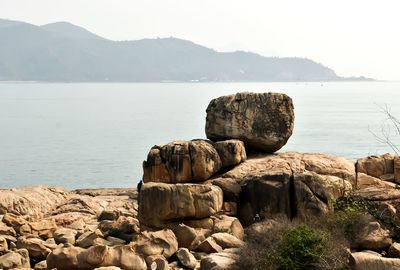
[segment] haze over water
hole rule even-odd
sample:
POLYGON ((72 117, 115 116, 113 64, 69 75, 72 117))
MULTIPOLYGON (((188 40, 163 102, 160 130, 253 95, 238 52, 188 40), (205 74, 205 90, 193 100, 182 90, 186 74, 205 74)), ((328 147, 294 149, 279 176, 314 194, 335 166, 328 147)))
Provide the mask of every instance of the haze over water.
POLYGON ((151 147, 156 144, 164 144, 177 139, 188 140, 198 138, 205 138, 205 111, 209 102, 213 98, 242 91, 287 93, 293 99, 295 108, 295 127, 293 135, 281 151, 317 152, 346 158, 352 160, 369 155, 391 152, 391 148, 376 141, 369 128, 379 134, 382 122, 385 118, 377 105, 389 104, 394 115, 400 116, 400 82, 352 82, 310 83, 294 83, 162 83, 128 84, 64 83, 0 83, 0 188, 9 188, 30 185, 49 185, 60 186, 68 189, 110 187, 135 187, 142 176, 141 165, 151 147))

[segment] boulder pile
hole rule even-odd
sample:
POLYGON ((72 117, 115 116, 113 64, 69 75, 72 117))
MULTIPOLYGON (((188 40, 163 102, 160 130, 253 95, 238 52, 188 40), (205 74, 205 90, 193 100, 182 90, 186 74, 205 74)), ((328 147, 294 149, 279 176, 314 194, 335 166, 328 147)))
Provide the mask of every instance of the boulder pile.
MULTIPOLYGON (((88 269, 116 270, 120 269, 137 270, 198 269, 202 270, 237 269, 241 248, 245 245, 246 233, 243 227, 256 228, 260 220, 283 214, 291 219, 305 220, 310 216, 321 216, 333 210, 332 202, 345 195, 367 201, 375 207, 383 219, 400 227, 400 191, 395 183, 400 183, 400 158, 389 154, 359 159, 356 163, 341 158, 318 154, 306 154, 294 152, 274 153, 289 140, 294 124, 293 103, 287 95, 272 93, 239 93, 234 95, 213 99, 207 109, 206 133, 209 140, 174 141, 163 146, 153 146, 143 164, 143 184, 138 193, 137 189, 100 189, 68 191, 52 187, 29 187, 0 191, 0 269, 54 269, 63 270, 88 269)), ((382 223, 371 215, 365 215, 359 222, 349 256, 349 261, 354 269, 398 269, 400 262, 400 246, 382 223)))

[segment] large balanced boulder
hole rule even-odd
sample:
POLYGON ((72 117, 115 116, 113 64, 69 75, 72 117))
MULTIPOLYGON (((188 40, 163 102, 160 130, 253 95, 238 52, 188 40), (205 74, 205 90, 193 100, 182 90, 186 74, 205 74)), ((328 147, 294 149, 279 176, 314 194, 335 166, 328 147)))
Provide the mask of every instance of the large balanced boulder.
POLYGON ((185 219, 200 219, 209 217, 221 210, 223 202, 223 192, 219 187, 211 185, 191 184, 181 184, 147 183, 143 185, 139 194, 139 220, 141 224, 151 227, 161 228, 167 223, 185 219))
POLYGON ((257 93, 243 92, 232 95, 224 96, 212 100, 208 106, 207 110, 206 127, 206 134, 209 139, 215 141, 230 139, 238 139, 243 141, 248 147, 265 152, 275 152, 284 146, 292 133, 294 125, 294 111, 292 99, 285 94, 273 93, 257 93))

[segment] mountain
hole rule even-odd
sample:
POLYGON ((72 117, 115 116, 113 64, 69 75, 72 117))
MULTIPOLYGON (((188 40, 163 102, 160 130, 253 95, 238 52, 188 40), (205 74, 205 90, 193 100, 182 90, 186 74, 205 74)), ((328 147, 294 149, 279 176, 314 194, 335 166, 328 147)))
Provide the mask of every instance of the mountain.
POLYGON ((97 81, 148 82, 171 81, 328 81, 345 79, 336 75, 334 71, 309 59, 299 58, 284 58, 264 57, 255 53, 239 51, 233 52, 218 52, 212 49, 198 45, 190 41, 174 38, 145 39, 132 41, 114 41, 106 39, 92 33, 81 27, 65 22, 60 22, 38 26, 26 23, 6 20, 0 20, 0 80, 5 81, 97 81))

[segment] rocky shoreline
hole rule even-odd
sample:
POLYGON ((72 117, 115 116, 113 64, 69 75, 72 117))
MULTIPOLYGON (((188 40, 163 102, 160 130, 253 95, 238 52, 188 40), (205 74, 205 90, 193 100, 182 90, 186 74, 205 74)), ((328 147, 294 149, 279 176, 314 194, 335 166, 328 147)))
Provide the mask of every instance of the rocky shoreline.
POLYGON ((342 158, 325 155, 291 152, 277 152, 288 140, 293 130, 294 114, 292 101, 287 95, 268 93, 261 94, 241 93, 211 101, 207 113, 206 133, 210 140, 175 141, 163 146, 153 146, 143 164, 143 184, 140 189, 84 189, 69 191, 56 187, 39 186, 0 190, 0 269, 56 269, 60 270, 85 269, 149 269, 153 270, 178 269, 240 269, 242 251, 247 247, 253 231, 262 228, 261 224, 274 221, 276 217, 284 216, 289 220, 301 221, 326 216, 336 211, 335 206, 342 198, 365 202, 374 210, 359 216, 359 224, 346 251, 346 263, 353 269, 400 269, 400 244, 396 235, 400 222, 398 215, 400 208, 400 157, 388 154, 361 158, 355 163, 342 158))

